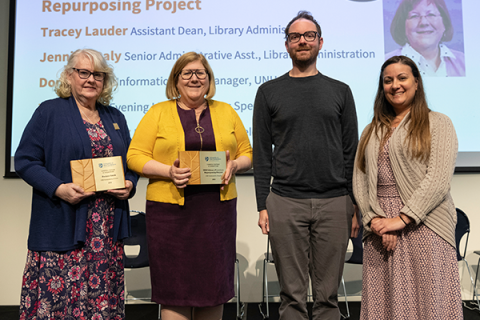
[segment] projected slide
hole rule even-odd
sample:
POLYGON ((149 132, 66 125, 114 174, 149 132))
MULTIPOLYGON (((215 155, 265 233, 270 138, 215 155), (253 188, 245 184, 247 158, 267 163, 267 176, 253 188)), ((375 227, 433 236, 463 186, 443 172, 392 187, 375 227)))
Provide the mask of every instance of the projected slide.
POLYGON ((403 1, 399 0, 308 0, 285 1, 258 0, 228 1, 223 0, 159 1, 150 0, 132 1, 45 1, 17 0, 14 49, 11 155, 15 152, 24 128, 36 107, 42 102, 56 97, 53 87, 70 53, 79 48, 91 48, 101 51, 113 67, 119 83, 111 105, 125 113, 132 136, 139 121, 153 104, 166 100, 165 88, 168 77, 175 60, 186 51, 202 52, 210 62, 216 78, 217 93, 214 99, 229 103, 235 108, 244 123, 250 137, 254 98, 259 85, 285 73, 291 68, 291 62, 284 45, 284 27, 299 10, 309 10, 322 26, 324 45, 319 54, 317 66, 321 73, 349 84, 356 102, 360 132, 370 122, 380 67, 390 53, 405 54, 419 53, 416 61, 431 62, 431 53, 425 47, 434 45, 442 49, 441 64, 425 67, 424 80, 430 109, 447 114, 453 121, 459 138, 459 150, 464 153, 456 165, 480 167, 480 104, 476 96, 480 86, 480 65, 478 61, 480 20, 480 0, 437 0, 432 3, 445 3, 445 7, 433 13, 422 7, 415 14, 409 11, 404 14, 397 13, 403 1), (392 20, 401 26, 392 29, 392 20), (426 44, 426 37, 435 38, 426 44))

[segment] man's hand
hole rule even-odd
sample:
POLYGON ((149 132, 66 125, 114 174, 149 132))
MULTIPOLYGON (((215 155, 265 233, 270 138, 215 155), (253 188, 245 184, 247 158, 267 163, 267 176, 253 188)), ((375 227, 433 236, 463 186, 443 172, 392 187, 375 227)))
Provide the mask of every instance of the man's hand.
POLYGON ((359 210, 357 205, 354 205, 354 214, 352 218, 352 225, 351 234, 350 236, 353 240, 353 238, 357 238, 359 233, 360 228, 359 217, 359 210))
POLYGON ((262 229, 262 233, 264 234, 268 234, 269 232, 269 220, 267 210, 263 210, 259 212, 259 217, 258 226, 262 229))

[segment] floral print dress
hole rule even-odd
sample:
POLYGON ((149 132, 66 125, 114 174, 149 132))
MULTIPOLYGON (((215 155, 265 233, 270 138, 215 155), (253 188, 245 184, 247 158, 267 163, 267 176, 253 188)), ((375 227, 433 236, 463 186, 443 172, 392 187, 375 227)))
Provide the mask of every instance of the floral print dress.
MULTIPOLYGON (((29 250, 22 283, 20 310, 20 319, 91 319, 96 320, 121 319, 125 318, 124 300, 123 243, 119 242, 114 243, 109 235, 113 225, 115 201, 112 196, 102 193, 98 193, 90 198, 86 230, 86 241, 83 247, 67 252, 38 252, 29 250)), ((96 125, 84 121, 91 143, 93 158, 113 156, 112 144, 100 120, 96 125)))

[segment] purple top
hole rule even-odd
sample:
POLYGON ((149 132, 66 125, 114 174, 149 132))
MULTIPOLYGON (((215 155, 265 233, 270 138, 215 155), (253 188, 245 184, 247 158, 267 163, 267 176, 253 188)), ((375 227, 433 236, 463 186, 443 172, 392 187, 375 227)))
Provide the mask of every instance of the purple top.
POLYGON ((207 108, 203 110, 199 118, 199 125, 205 130, 201 135, 201 140, 200 138, 200 134, 195 131, 197 124, 195 113, 195 110, 185 110, 179 107, 177 102, 177 108, 178 112, 183 128, 185 136, 185 151, 216 151, 215 138, 211 118, 210 109, 207 104, 207 108), (203 145, 201 144, 203 139, 203 145))
MULTIPOLYGON (((200 134, 195 131, 197 124, 195 110, 185 110, 179 107, 177 102, 177 109, 183 128, 185 136, 185 151, 216 151, 215 138, 211 118, 210 109, 207 104, 207 108, 203 110, 199 118, 199 125, 205 130, 201 134, 201 140, 200 138, 200 134)), ((220 189, 219 185, 190 185, 184 190, 186 199, 191 195, 206 192, 212 192, 219 193, 220 189)))

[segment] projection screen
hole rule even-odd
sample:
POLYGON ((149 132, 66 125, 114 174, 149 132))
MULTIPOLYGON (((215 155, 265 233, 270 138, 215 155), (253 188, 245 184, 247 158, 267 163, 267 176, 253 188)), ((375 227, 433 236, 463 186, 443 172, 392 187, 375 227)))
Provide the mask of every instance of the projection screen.
MULTIPOLYGON (((166 100, 165 87, 171 69, 176 59, 185 52, 194 51, 203 53, 211 64, 216 78, 217 93, 214 99, 230 103, 239 114, 251 139, 253 104, 258 85, 288 72, 291 67, 291 61, 285 49, 284 28, 300 9, 310 11, 322 27, 324 45, 318 56, 317 67, 323 74, 347 83, 351 87, 356 103, 360 133, 371 120, 380 67, 390 53, 407 52, 408 44, 403 44, 391 26, 401 0, 308 0, 284 1, 258 0, 228 1, 212 0, 156 1, 152 0, 130 1, 71 1, 11 0, 11 13, 9 55, 9 79, 6 176, 15 176, 13 157, 25 126, 40 102, 57 97, 52 89, 70 53, 79 48, 92 48, 100 51, 114 68, 119 84, 111 105, 125 114, 132 136, 139 121, 153 104, 166 100)), ((448 115, 454 123, 458 136, 460 153, 457 162, 457 171, 480 171, 480 105, 474 93, 480 89, 480 66, 477 55, 480 50, 478 31, 480 27, 480 0, 445 0, 452 31, 451 39, 442 39, 440 45, 450 51, 460 66, 453 75, 447 66, 441 66, 435 75, 423 75, 430 108, 448 115)), ((420 17, 410 16, 406 18, 432 24, 432 16, 421 12, 420 17)), ((442 16, 439 23, 446 24, 446 18, 442 16)))

